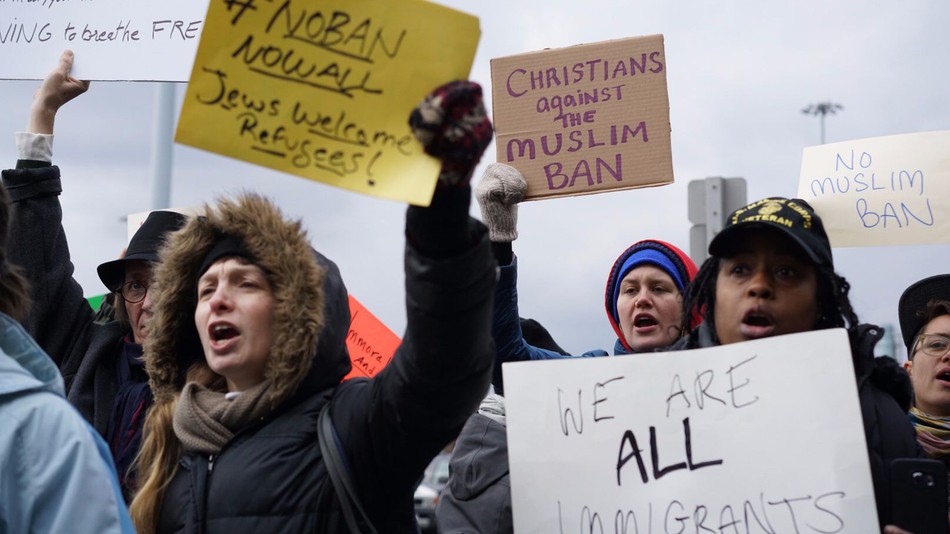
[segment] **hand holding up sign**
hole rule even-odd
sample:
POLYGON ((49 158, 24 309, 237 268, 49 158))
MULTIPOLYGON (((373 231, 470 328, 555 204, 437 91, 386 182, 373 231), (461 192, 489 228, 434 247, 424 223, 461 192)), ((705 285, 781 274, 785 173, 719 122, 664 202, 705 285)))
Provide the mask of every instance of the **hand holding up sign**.
POLYGON ((527 183, 520 171, 513 167, 502 163, 493 163, 487 167, 475 189, 476 198, 481 210, 483 222, 488 226, 491 242, 512 242, 518 238, 517 227, 518 204, 522 201, 527 190, 527 183))
POLYGON ((72 50, 67 50, 62 53, 59 63, 56 68, 47 75, 39 89, 34 94, 28 130, 29 133, 46 134, 52 134, 53 130, 55 115, 59 108, 88 89, 90 82, 77 80, 70 75, 74 58, 72 50))
POLYGON ((446 185, 458 185, 467 184, 484 151, 492 140, 493 130, 483 104, 481 87, 476 83, 468 81, 454 81, 436 88, 413 110, 409 120, 413 133, 423 145, 426 153, 441 160, 442 164, 439 181, 446 185))

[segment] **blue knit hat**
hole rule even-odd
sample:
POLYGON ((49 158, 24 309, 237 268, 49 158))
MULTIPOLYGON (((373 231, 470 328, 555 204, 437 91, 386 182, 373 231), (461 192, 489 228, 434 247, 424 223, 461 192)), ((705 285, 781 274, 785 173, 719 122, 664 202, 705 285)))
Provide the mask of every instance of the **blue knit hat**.
MULTIPOLYGON (((619 315, 617 309, 617 300, 621 282, 628 273, 639 266, 650 265, 660 269, 669 275, 681 293, 685 292, 686 287, 696 275, 698 268, 687 254, 673 245, 659 240, 643 240, 632 245, 619 256, 612 267, 608 278, 605 293, 605 306, 609 320, 620 340, 627 349, 631 349, 626 342, 620 328, 619 315)), ((698 323, 698 315, 691 322, 698 323)))

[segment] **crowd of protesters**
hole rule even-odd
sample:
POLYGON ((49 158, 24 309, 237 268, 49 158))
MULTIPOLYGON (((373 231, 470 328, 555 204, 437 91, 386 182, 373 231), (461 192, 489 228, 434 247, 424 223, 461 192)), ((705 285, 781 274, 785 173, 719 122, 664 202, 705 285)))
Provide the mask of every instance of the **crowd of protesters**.
MULTIPOLYGON (((390 364, 373 378, 343 380, 351 368, 345 342, 350 320, 346 287, 335 263, 311 247, 306 230, 266 197, 253 193, 221 198, 190 216, 154 211, 135 234, 122 258, 101 263, 97 274, 113 299, 114 319, 96 316, 75 280, 62 222, 60 169, 51 162, 56 111, 90 86, 70 76, 73 55, 67 51, 34 95, 27 131, 17 134, 17 168, 4 171, 0 199, 0 414, 4 430, 0 443, 0 532, 415 532, 413 492, 431 458, 455 439, 450 475, 436 514, 440 532, 513 532, 502 362, 611 356, 600 348, 572 357, 541 326, 520 316, 517 289, 517 209, 528 187, 516 168, 492 163, 474 188, 483 221, 469 217, 474 169, 493 136, 478 84, 456 81, 434 89, 410 114, 408 123, 426 151, 443 165, 429 207, 408 206, 405 218, 406 332, 390 364)), ((897 308, 909 359, 903 370, 893 358, 873 356, 882 328, 861 323, 851 305, 848 281, 835 271, 831 246, 819 215, 803 200, 770 197, 735 211, 709 246, 709 258, 698 268, 678 246, 642 238, 623 251, 607 272, 603 305, 616 336, 613 355, 695 349, 821 329, 844 328, 848 333, 881 531, 897 533, 889 467, 895 459, 932 457, 948 463, 950 441, 950 274, 927 278, 907 288, 897 308), (754 216, 762 210, 780 215, 785 224, 754 216)))

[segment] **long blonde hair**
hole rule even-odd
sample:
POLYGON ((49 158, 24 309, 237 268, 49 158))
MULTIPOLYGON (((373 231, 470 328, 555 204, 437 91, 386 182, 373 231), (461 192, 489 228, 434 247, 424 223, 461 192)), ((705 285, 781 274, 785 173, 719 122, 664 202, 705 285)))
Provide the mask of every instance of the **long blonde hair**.
MULTIPOLYGON (((143 427, 143 437, 142 446, 135 460, 139 475, 140 484, 130 506, 130 514, 137 532, 141 534, 155 533, 165 492, 176 473, 183 449, 173 427, 174 414, 179 398, 179 393, 158 397, 148 411, 143 427)), ((211 389, 219 390, 226 389, 224 378, 214 373, 202 360, 194 364, 188 369, 186 381, 199 383, 211 389)))
POLYGON ((143 430, 143 443, 136 460, 138 467, 140 486, 130 505, 130 513, 136 529, 140 533, 146 534, 155 532, 159 512, 164 492, 177 470, 177 465, 182 453, 181 445, 173 429, 173 416, 178 399, 178 394, 167 401, 153 404, 147 414, 143 430))

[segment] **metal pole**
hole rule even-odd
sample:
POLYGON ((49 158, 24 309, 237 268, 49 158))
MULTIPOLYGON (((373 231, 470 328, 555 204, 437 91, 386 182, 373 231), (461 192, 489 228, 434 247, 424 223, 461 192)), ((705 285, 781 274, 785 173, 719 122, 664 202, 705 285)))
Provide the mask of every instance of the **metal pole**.
POLYGON ((171 173, 172 163, 172 147, 174 130, 175 84, 168 82, 160 82, 156 84, 153 139, 151 155, 152 165, 152 210, 170 208, 171 173))

